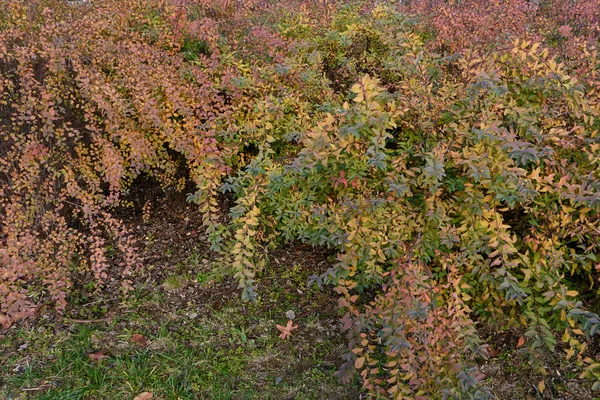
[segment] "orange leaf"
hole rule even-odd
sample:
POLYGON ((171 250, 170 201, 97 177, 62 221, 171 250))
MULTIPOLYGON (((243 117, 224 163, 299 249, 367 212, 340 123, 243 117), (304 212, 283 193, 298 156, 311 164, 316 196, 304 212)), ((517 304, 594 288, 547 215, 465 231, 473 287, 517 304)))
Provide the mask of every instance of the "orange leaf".
POLYGON ((525 342, 525 340, 523 336, 521 336, 518 341, 517 346, 518 347, 522 347, 525 342))
POLYGON ((355 368, 357 369, 361 369, 365 362, 365 357, 360 357, 355 360, 355 368))
POLYGON ((292 330, 297 329, 298 325, 293 326, 293 321, 289 320, 286 326, 276 325, 277 329, 281 332, 283 332, 278 336, 282 339, 287 339, 292 336, 291 335, 292 330))

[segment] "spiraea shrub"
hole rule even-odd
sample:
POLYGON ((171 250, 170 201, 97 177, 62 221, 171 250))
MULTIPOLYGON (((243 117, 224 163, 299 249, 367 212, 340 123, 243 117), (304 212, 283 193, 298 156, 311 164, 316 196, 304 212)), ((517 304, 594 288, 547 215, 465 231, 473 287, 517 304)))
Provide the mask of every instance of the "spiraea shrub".
POLYGON ((226 113, 224 102, 207 71, 185 61, 186 42, 193 26, 174 25, 180 10, 172 4, 140 1, 126 2, 109 1, 78 3, 59 1, 2 1, 0 21, 0 209, 1 315, 4 326, 30 315, 35 305, 45 301, 63 310, 73 273, 83 274, 101 287, 117 280, 126 291, 130 275, 139 265, 132 239, 114 211, 122 202, 130 184, 142 174, 156 179, 164 187, 183 187, 188 178, 209 193, 218 184, 219 176, 226 170, 220 159, 215 137, 216 116, 226 113), (183 168, 190 172, 183 178, 177 173, 183 168))
POLYGON ((476 365, 488 352, 477 331, 477 324, 523 332, 523 346, 534 367, 541 353, 561 350, 584 374, 600 382, 600 365, 591 358, 588 347, 600 324, 597 307, 600 230, 600 105, 598 95, 598 21, 589 2, 578 2, 578 18, 572 18, 550 6, 568 7, 569 1, 429 2, 231 1, 93 1, 79 4, 49 0, 0 3, 7 12, 0 16, 0 203, 1 321, 5 326, 32 315, 37 305, 47 302, 64 309, 74 274, 82 275, 99 286, 120 282, 127 290, 130 273, 140 267, 133 241, 114 210, 127 206, 127 192, 138 176, 151 176, 165 188, 183 190, 193 184, 187 200, 199 205, 213 250, 220 253, 222 268, 237 280, 246 300, 261 298, 255 289, 271 248, 296 240, 337 251, 333 268, 311 278, 310 285, 331 284, 338 293, 349 349, 337 375, 346 382, 358 373, 370 397, 408 399, 493 397, 476 365), (221 209, 218 199, 222 192, 234 198, 233 208, 221 209))

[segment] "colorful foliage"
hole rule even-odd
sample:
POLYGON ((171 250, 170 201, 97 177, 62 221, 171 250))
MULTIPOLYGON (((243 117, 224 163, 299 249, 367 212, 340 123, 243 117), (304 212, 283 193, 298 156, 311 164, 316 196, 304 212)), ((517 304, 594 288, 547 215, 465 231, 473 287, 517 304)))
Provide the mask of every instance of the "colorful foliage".
POLYGON ((199 205, 213 249, 221 253, 223 268, 238 281, 245 299, 257 298, 256 285, 272 247, 296 240, 337 250, 335 266, 311 281, 335 286, 351 346, 338 376, 345 380, 358 372, 372 397, 413 398, 490 398, 492 392, 482 384, 475 362, 488 353, 475 328, 475 322, 522 330, 530 357, 555 348, 557 332, 562 338, 567 358, 576 360, 588 376, 600 380, 600 368, 587 354, 588 340, 598 332, 600 318, 584 299, 597 296, 600 232, 600 102, 598 96, 598 18, 592 2, 578 2, 576 18, 557 11, 569 6, 570 1, 413 1, 404 5, 322 1, 174 2, 139 0, 127 3, 105 0, 72 5, 58 0, 0 2, 6 13, 0 17, 0 255, 0 321, 5 327, 33 314, 36 305, 50 301, 62 310, 75 273, 102 285, 118 280, 127 287, 130 274, 139 267, 134 244, 115 211, 128 205, 127 192, 140 176, 151 177, 166 189, 184 190, 189 182, 196 188, 187 198, 199 205), (231 195, 236 204, 228 210, 220 209, 220 192, 231 195))
POLYGON ((115 207, 120 206, 131 183, 142 174, 155 178, 164 187, 182 187, 188 178, 209 192, 226 169, 220 160, 214 136, 216 116, 227 108, 205 71, 185 63, 179 53, 184 36, 167 22, 176 9, 166 4, 106 2, 79 5, 66 2, 6 2, 0 5, 5 12, 0 19, 0 94, 1 114, 0 209, 2 213, 0 250, 3 278, 0 287, 4 317, 16 320, 26 317, 38 301, 50 302, 63 309, 73 272, 91 273, 99 286, 117 278, 127 287, 128 277, 138 266, 133 242, 122 223, 114 215, 115 207), (118 252, 110 256, 106 253, 110 244, 118 252), (183 176, 180 171, 185 168, 190 172, 183 176))

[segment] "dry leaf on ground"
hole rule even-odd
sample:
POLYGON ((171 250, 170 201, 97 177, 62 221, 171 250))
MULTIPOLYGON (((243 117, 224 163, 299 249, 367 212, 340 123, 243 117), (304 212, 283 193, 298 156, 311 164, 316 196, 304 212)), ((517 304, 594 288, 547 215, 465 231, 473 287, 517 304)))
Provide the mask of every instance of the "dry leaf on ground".
POLYGON ((110 358, 101 351, 97 352, 88 354, 89 359, 94 362, 98 362, 104 359, 110 358))
POLYGON ((153 393, 151 392, 143 392, 134 398, 134 400, 149 400, 153 398, 153 393))
POLYGON ((282 339, 287 339, 292 336, 291 335, 292 330, 298 329, 298 325, 293 325, 293 324, 292 320, 289 320, 286 326, 284 326, 276 324, 277 329, 282 333, 278 336, 282 339))
POLYGON ((139 334, 135 333, 137 334, 133 334, 130 339, 131 343, 135 343, 143 347, 147 345, 148 341, 147 340, 143 335, 139 334))

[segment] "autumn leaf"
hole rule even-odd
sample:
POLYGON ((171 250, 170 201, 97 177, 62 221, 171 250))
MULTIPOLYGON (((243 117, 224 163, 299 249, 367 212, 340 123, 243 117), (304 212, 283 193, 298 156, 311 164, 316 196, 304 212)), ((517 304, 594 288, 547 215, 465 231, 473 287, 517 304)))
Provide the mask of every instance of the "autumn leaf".
POLYGON ((143 347, 147 345, 147 338, 140 334, 133 334, 130 339, 130 342, 136 344, 137 344, 143 347))
POLYGON ((355 368, 357 369, 361 369, 363 366, 365 362, 365 357, 360 357, 355 360, 355 368))
POLYGON ((92 353, 88 354, 89 359, 94 362, 100 362, 101 360, 109 358, 109 356, 105 355, 102 351, 98 351, 100 352, 92 353))
POLYGON ((543 393, 545 389, 545 384, 544 380, 543 380, 539 382, 537 387, 540 393, 543 393))
POLYGON ((298 325, 293 325, 293 324, 292 320, 289 320, 286 326, 283 326, 276 324, 277 329, 281 332, 283 332, 278 336, 282 339, 287 339, 292 336, 291 335, 292 330, 298 329, 298 325))
POLYGON ((500 351, 493 347, 489 347, 488 349, 490 357, 496 357, 500 352, 500 351))
POLYGON ((5 330, 9 328, 12 324, 12 321, 8 316, 1 313, 0 314, 0 324, 1 328, 5 330))
POLYGON ((523 336, 521 336, 518 341, 517 346, 518 347, 522 347, 525 342, 525 340, 523 336))
POLYGON ((151 392, 143 392, 134 398, 134 400, 149 400, 153 398, 153 393, 151 392))

